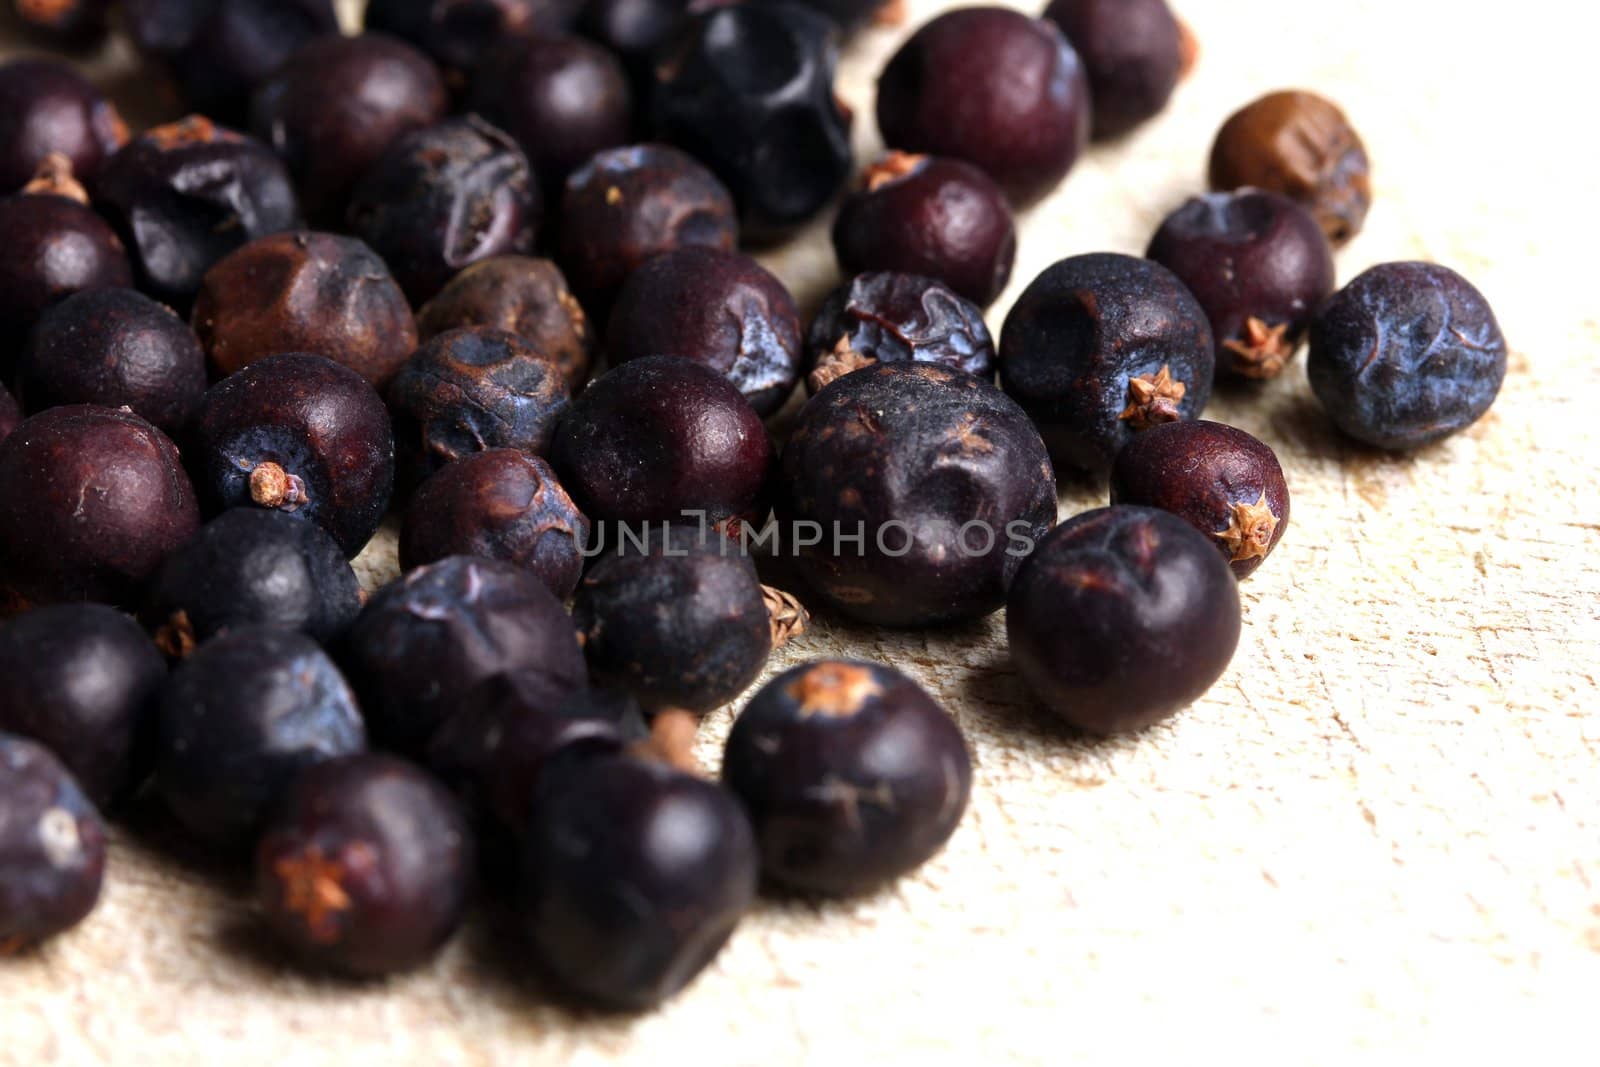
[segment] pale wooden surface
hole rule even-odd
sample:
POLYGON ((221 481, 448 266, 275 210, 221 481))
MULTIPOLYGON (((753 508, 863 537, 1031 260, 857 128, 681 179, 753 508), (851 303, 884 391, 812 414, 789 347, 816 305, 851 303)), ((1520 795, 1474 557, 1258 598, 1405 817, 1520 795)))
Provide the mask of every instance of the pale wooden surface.
MULTIPOLYGON (((1593 658, 1600 649, 1600 499, 1594 467, 1600 356, 1593 290, 1595 164, 1586 35, 1553 0, 1475 14, 1476 6, 1375 0, 1314 6, 1271 0, 1187 0, 1182 9, 1202 41, 1201 63, 1166 115, 1122 144, 1093 150, 1060 192, 1027 216, 1014 291, 1060 255, 1100 248, 1139 252, 1161 214, 1200 182, 1210 134, 1231 109, 1269 88, 1303 85, 1339 99, 1362 128, 1376 165, 1376 205, 1366 233, 1340 255, 1341 281, 1379 259, 1431 257, 1465 272, 1494 302, 1513 347, 1509 378, 1495 411, 1470 432, 1409 458, 1372 455, 1335 437, 1311 400, 1300 364, 1264 391, 1222 394, 1208 414, 1254 431, 1280 450, 1294 493, 1294 523, 1271 561, 1244 588, 1247 630, 1232 670, 1194 710, 1140 738, 1095 744, 1031 712, 1006 661, 1000 621, 930 634, 870 633, 825 626, 784 651, 772 667, 831 653, 875 656, 908 668, 949 704, 971 736, 979 767, 971 812, 947 851, 914 878, 869 899, 835 905, 763 903, 701 982, 662 1011, 632 1020, 579 1015, 554 1007, 517 973, 515 940, 481 922, 427 972, 366 988, 304 978, 254 948, 246 895, 122 832, 104 905, 85 927, 30 958, 0 966, 0 1062, 289 1063, 691 1062, 695 1063, 1036 1062, 1400 1062, 1426 1052, 1590 1063, 1600 961, 1600 737, 1593 658)), ((842 81, 864 150, 872 144, 871 79, 906 29, 869 31, 851 50, 842 81)), ((834 273, 820 227, 808 242, 770 257, 787 280, 812 296, 834 273)), ((701 754, 713 767, 732 712, 713 715, 701 754)), ((1101 502, 1100 489, 1067 487, 1064 515, 1101 502)), ((940 5, 911 0, 917 20, 940 5)))

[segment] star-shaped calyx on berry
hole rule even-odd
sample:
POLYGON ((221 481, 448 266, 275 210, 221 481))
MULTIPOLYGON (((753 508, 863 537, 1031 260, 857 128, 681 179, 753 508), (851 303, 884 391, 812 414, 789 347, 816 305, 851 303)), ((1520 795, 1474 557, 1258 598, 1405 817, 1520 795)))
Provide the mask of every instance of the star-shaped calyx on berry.
POLYGON ((352 901, 342 882, 346 874, 344 865, 322 854, 321 850, 313 846, 298 854, 280 858, 272 868, 283 890, 285 911, 301 916, 312 939, 318 942, 330 943, 338 940, 339 930, 334 918, 352 907, 352 901))
POLYGON ((1230 362, 1231 371, 1241 376, 1254 379, 1270 379, 1279 375, 1297 346, 1288 336, 1289 325, 1285 323, 1271 325, 1253 316, 1247 319, 1242 338, 1223 341, 1223 348, 1234 357, 1230 362))
POLYGON ((1139 431, 1161 423, 1178 421, 1180 417, 1179 405, 1188 390, 1185 383, 1172 377, 1169 365, 1163 365, 1157 374, 1130 378, 1128 385, 1128 405, 1118 418, 1128 421, 1133 430, 1139 431))
POLYGON ((1255 504, 1233 504, 1228 527, 1214 534, 1229 551, 1231 561, 1236 562, 1265 557, 1271 545, 1278 521, 1267 502, 1264 490, 1255 504))

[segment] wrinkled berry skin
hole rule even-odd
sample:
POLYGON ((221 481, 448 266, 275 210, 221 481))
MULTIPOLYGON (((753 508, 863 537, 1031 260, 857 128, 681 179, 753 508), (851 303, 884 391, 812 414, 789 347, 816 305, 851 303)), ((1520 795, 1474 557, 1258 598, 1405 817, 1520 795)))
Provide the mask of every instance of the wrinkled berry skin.
POLYGON ((360 583, 340 548, 322 528, 278 511, 241 507, 225 511, 168 556, 154 576, 141 613, 165 652, 180 657, 216 635, 247 626, 264 625, 304 632, 324 645, 342 635, 361 609, 360 583))
POLYGON ((584 566, 583 551, 589 536, 589 524, 557 480, 554 472, 544 460, 516 449, 500 448, 470 454, 450 463, 424 481, 411 500, 400 535, 399 556, 401 567, 407 571, 457 554, 501 560, 523 567, 538 577, 558 599, 565 600, 576 587, 584 566))
POLYGON ((838 896, 865 892, 915 869, 940 850, 959 824, 971 792, 972 766, 964 736, 952 716, 911 679, 891 667, 860 661, 819 661, 796 666, 772 679, 754 696, 734 724, 726 745, 723 776, 749 812, 761 851, 763 875, 777 884, 804 892, 838 896))
POLYGON ((576 399, 558 424, 549 455, 550 463, 579 507, 594 522, 630 523, 681 521, 685 512, 697 512, 707 525, 721 525, 731 519, 757 523, 766 515, 768 482, 775 451, 759 416, 725 377, 701 363, 664 356, 632 360, 599 377, 576 399))
POLYGON ((453 83, 463 79, 482 64, 496 46, 508 38, 532 35, 546 35, 566 29, 576 19, 583 0, 370 0, 365 9, 364 28, 400 37, 429 53, 446 71, 453 83))
POLYGON ((1290 497, 1282 469, 1271 448, 1245 431, 1215 422, 1198 420, 1165 424, 1138 435, 1117 455, 1110 478, 1110 502, 1157 508, 1175 514, 1206 535, 1228 561, 1237 580, 1253 574, 1280 540, 1289 523, 1290 497))
POLYGON ((875 362, 919 362, 943 365, 993 381, 995 348, 980 308, 936 280, 910 274, 878 272, 859 275, 830 293, 810 327, 807 340, 808 387, 813 394, 842 374, 875 362))
POLYGON ((1336 276, 1332 250, 1316 220, 1302 207, 1282 196, 1254 190, 1194 197, 1167 216, 1150 243, 1146 256, 1173 271, 1205 309, 1214 336, 1218 372, 1252 380, 1275 377, 1299 346, 1319 305, 1333 292, 1336 276))
POLYGON ((493 674, 519 670, 539 673, 557 689, 577 689, 586 685, 586 671, 573 625, 562 606, 535 576, 510 563, 457 556, 415 570, 377 592, 362 611, 345 642, 344 657, 375 741, 402 752, 419 753, 446 717, 454 697, 493 674))
POLYGON ((1198 417, 1209 399, 1214 371, 1213 339, 1204 311, 1182 283, 1166 268, 1146 260, 1110 252, 1065 258, 1043 272, 1016 301, 1002 329, 999 351, 1001 386, 1033 417, 1057 465, 1104 473, 1119 449, 1139 430, 1158 423, 1198 417))
POLYGON ((63 604, 34 609, 0 625, 0 731, 32 738, 60 755, 88 797, 103 810, 139 784, 141 749, 153 724, 154 705, 166 676, 166 664, 149 638, 132 618, 105 605, 63 604))
POLYGON ((416 349, 417 333, 410 305, 380 258, 361 240, 324 233, 294 232, 260 238, 227 255, 207 272, 194 307, 192 322, 218 375, 232 374, 262 358, 285 352, 315 352, 347 367, 376 385, 384 385, 416 349))
POLYGON ((410 970, 429 962, 462 925, 474 879, 475 849, 472 833, 456 800, 426 772, 393 757, 362 753, 320 763, 301 774, 288 789, 265 827, 255 858, 257 893, 266 923, 277 938, 310 965, 363 977, 376 977, 410 970))
POLYGON ((122 605, 134 604, 145 580, 165 556, 200 526, 194 491, 169 437, 137 415, 107 408, 79 405, 49 409, 24 421, 0 448, 0 532, 0 587, 21 603, 41 604, 85 600, 122 605))
POLYGON ((559 239, 559 259, 584 303, 598 315, 607 315, 620 287, 637 268, 653 255, 697 245, 732 253, 738 246, 738 226, 735 208, 728 190, 712 173, 688 155, 667 145, 644 144, 612 149, 598 153, 568 177, 563 197, 559 239))
POLYGON ((754 900, 760 866, 749 820, 732 794, 718 786, 656 763, 621 757, 584 762, 546 785, 526 834, 519 911, 539 965, 567 992, 604 1006, 640 1010, 655 1006, 685 987, 720 951, 754 900))
POLYGON ((349 209, 350 228, 382 257, 413 304, 432 298, 460 269, 492 256, 530 252, 543 214, 543 199, 523 153, 507 135, 472 115, 409 133, 395 141, 356 188, 349 209))
POLYGON ((1334 103, 1306 91, 1285 91, 1268 94, 1233 114, 1219 131, 1210 155, 1209 178, 1212 190, 1225 191, 1253 187, 1285 195, 1306 207, 1319 222, 1330 242, 1337 248, 1359 233, 1371 204, 1370 166, 1363 143, 1343 113, 1334 103))
POLYGON ((356 373, 314 354, 289 353, 268 357, 212 386, 203 399, 190 432, 186 455, 208 514, 239 506, 271 508, 320 525, 350 558, 358 554, 378 527, 387 508, 394 480, 394 443, 388 413, 376 391, 356 373))
POLYGON ((95 43, 105 34, 110 0, 10 0, 9 6, 21 28, 43 39, 64 47, 74 48, 95 43))
POLYGON ((1313 392, 1339 429, 1362 442, 1389 450, 1411 449, 1442 439, 1476 422, 1492 406, 1507 372, 1507 345, 1492 310, 1482 294, 1460 275, 1442 266, 1417 261, 1380 264, 1359 275, 1322 307, 1312 326, 1307 370, 1313 392))
POLYGON ((1100 140, 1120 136, 1158 114, 1167 105, 1184 67, 1182 33, 1166 0, 1052 0, 1043 16, 1057 25, 1080 58, 1088 80, 1093 116, 1093 137, 1100 140))
POLYGON ((478 262, 460 272, 431 300, 418 311, 417 322, 420 338, 425 342, 445 332, 465 327, 484 326, 515 334, 533 346, 546 361, 558 367, 569 388, 575 392, 587 378, 595 344, 595 332, 559 268, 549 260, 520 256, 502 256, 478 262))
POLYGON ((1178 516, 1154 509, 1122 505, 1085 512, 1058 527, 1023 565, 1008 597, 1006 623, 1011 652, 1022 678, 1040 702, 1074 726, 1095 735, 1137 731, 1167 718, 1202 696, 1225 671, 1239 639, 1241 610, 1237 586, 1226 561, 1203 535, 1178 516))
POLYGON ((770 415, 783 405, 797 383, 803 356, 799 312, 791 295, 781 281, 747 255, 710 248, 692 247, 658 254, 633 272, 622 288, 612 312, 607 334, 607 351, 614 366, 646 356, 676 356, 703 363, 727 377, 760 416, 770 415))
POLYGON ((1020 408, 989 383, 943 366, 904 362, 875 364, 841 378, 817 394, 803 409, 783 454, 778 514, 786 533, 802 520, 819 523, 822 543, 807 547, 793 534, 799 572, 823 600, 843 614, 878 625, 907 627, 939 624, 985 615, 997 609, 1029 545, 1044 535, 1057 518, 1054 474, 1042 440, 1020 408), (834 541, 834 535, 851 536, 864 528, 864 547, 834 541))
POLYGON ((488 328, 474 327, 444 333, 425 344, 401 369, 388 390, 387 401, 394 420, 401 491, 408 496, 423 479, 452 461, 489 448, 516 448, 538 456, 547 450, 557 421, 568 406, 570 395, 559 370, 543 360, 538 352, 517 336, 488 328))
POLYGON ((1091 121, 1088 81, 1081 61, 1054 23, 1002 7, 972 7, 946 12, 920 27, 890 60, 878 81, 877 120, 885 142, 890 148, 964 160, 987 172, 1018 204, 1036 200, 1064 178, 1087 143, 1091 121))
POLYGON ((24 405, 31 411, 71 404, 95 404, 112 408, 128 407, 168 434, 178 434, 206 390, 205 356, 200 342, 186 323, 166 307, 131 289, 94 289, 74 294, 48 308, 32 331, 18 363, 18 389, 24 405))
POLYGON ((359 181, 399 136, 443 120, 449 100, 440 71, 424 54, 397 38, 370 33, 352 37, 324 36, 303 46, 254 91, 252 107, 254 131, 280 154, 294 176, 304 209, 313 222, 331 225, 343 219, 349 196, 359 181))
POLYGON ((1016 251, 1016 234, 1011 210, 1000 188, 978 168, 962 161, 894 152, 865 172, 862 187, 845 198, 832 230, 835 253, 846 272, 895 271, 937 278, 975 304, 986 307, 1000 295, 1010 278, 1016 251))
POLYGON ((737 4, 693 16, 666 44, 658 58, 652 98, 656 134, 706 163, 728 187, 739 207, 746 237, 768 240, 785 236, 820 212, 847 179, 851 167, 850 116, 835 97, 836 29, 826 17, 796 4, 737 4))
POLYGON ((45 747, 28 739, 0 732, 0 960, 79 924, 91 913, 99 900, 106 860, 106 832, 100 816, 66 769, 45 747))
POLYGON ((631 543, 619 543, 617 552, 598 561, 579 583, 572 616, 583 638, 583 647, 592 675, 602 683, 626 690, 648 708, 670 707, 705 713, 736 698, 757 678, 772 649, 771 627, 760 580, 749 557, 719 533, 690 526, 651 527, 643 550, 631 543))
POLYGON ((180 122, 148 130, 107 161, 93 187, 95 206, 114 224, 131 254, 142 291, 184 312, 190 307, 208 269, 227 254, 257 238, 297 227, 299 216, 298 202, 284 164, 260 141, 217 126, 205 118, 193 115, 180 122))
POLYGON ((93 179, 103 163, 127 141, 127 129, 116 109, 100 91, 68 64, 46 59, 23 59, 0 64, 0 194, 10 194, 30 181, 50 153, 66 155, 80 181, 93 179))

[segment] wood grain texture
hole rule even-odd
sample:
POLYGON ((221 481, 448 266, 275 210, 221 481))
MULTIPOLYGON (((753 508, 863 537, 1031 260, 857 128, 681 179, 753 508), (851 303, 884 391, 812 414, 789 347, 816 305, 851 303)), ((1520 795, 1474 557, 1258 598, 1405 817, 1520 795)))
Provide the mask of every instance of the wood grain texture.
MULTIPOLYGON (((1509 378, 1495 410, 1471 431, 1409 457, 1381 456, 1336 437, 1309 394, 1301 360, 1266 388, 1222 391, 1207 414, 1250 430, 1279 449, 1294 496, 1294 522, 1274 556, 1244 587, 1246 633, 1231 671, 1192 711, 1138 738, 1094 743, 1034 712, 1007 661, 1000 620, 932 633, 870 632, 824 621, 777 656, 772 669, 824 654, 870 655, 909 669, 952 708, 969 734, 979 764, 971 812, 947 850, 915 877, 872 897, 842 904, 763 902, 713 968, 679 1000, 644 1018, 599 1017, 556 1007, 527 975, 507 924, 483 917, 428 971, 361 987, 300 976, 261 946, 240 881, 172 849, 154 815, 117 834, 106 900, 85 927, 0 969, 0 1063, 694 1063, 1040 1062, 1414 1062, 1421 1054, 1580 1060, 1600 978, 1600 726, 1593 658, 1600 647, 1600 483, 1594 469, 1600 331, 1590 279, 1595 158, 1582 105, 1583 35, 1551 0, 1504 10, 1406 0, 1311 7, 1268 0, 1186 0, 1181 10, 1201 38, 1200 64, 1165 115, 1120 143, 1093 149, 1059 192, 1026 215, 1016 279, 991 321, 1041 268, 1067 254, 1104 248, 1139 253, 1162 214, 1201 183, 1211 134, 1230 111, 1267 89, 1302 85, 1340 100, 1364 134, 1376 167, 1376 203, 1366 231, 1339 255, 1341 282, 1380 259, 1434 258, 1473 278, 1495 306, 1513 348, 1509 378)), ((864 162, 875 149, 871 81, 909 27, 869 30, 850 48, 841 79, 864 162)), ((766 259, 810 302, 835 279, 824 225, 766 259)), ((700 753, 713 768, 733 712, 711 716, 700 753)), ((1104 502, 1102 486, 1064 486, 1063 515, 1104 502)), ((391 538, 362 558, 369 582, 393 572, 391 538)), ((948 4, 910 0, 914 22, 948 4)))

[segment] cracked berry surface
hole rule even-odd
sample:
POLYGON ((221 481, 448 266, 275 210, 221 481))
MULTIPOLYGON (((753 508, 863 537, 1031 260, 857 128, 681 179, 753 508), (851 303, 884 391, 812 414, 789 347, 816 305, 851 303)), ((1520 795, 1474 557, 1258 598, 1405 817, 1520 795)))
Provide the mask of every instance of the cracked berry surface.
POLYGON ((813 394, 840 376, 875 362, 924 362, 948 366, 991 381, 994 374, 994 344, 980 308, 937 280, 916 275, 891 272, 872 272, 856 276, 833 291, 823 303, 807 333, 807 386, 813 394))

